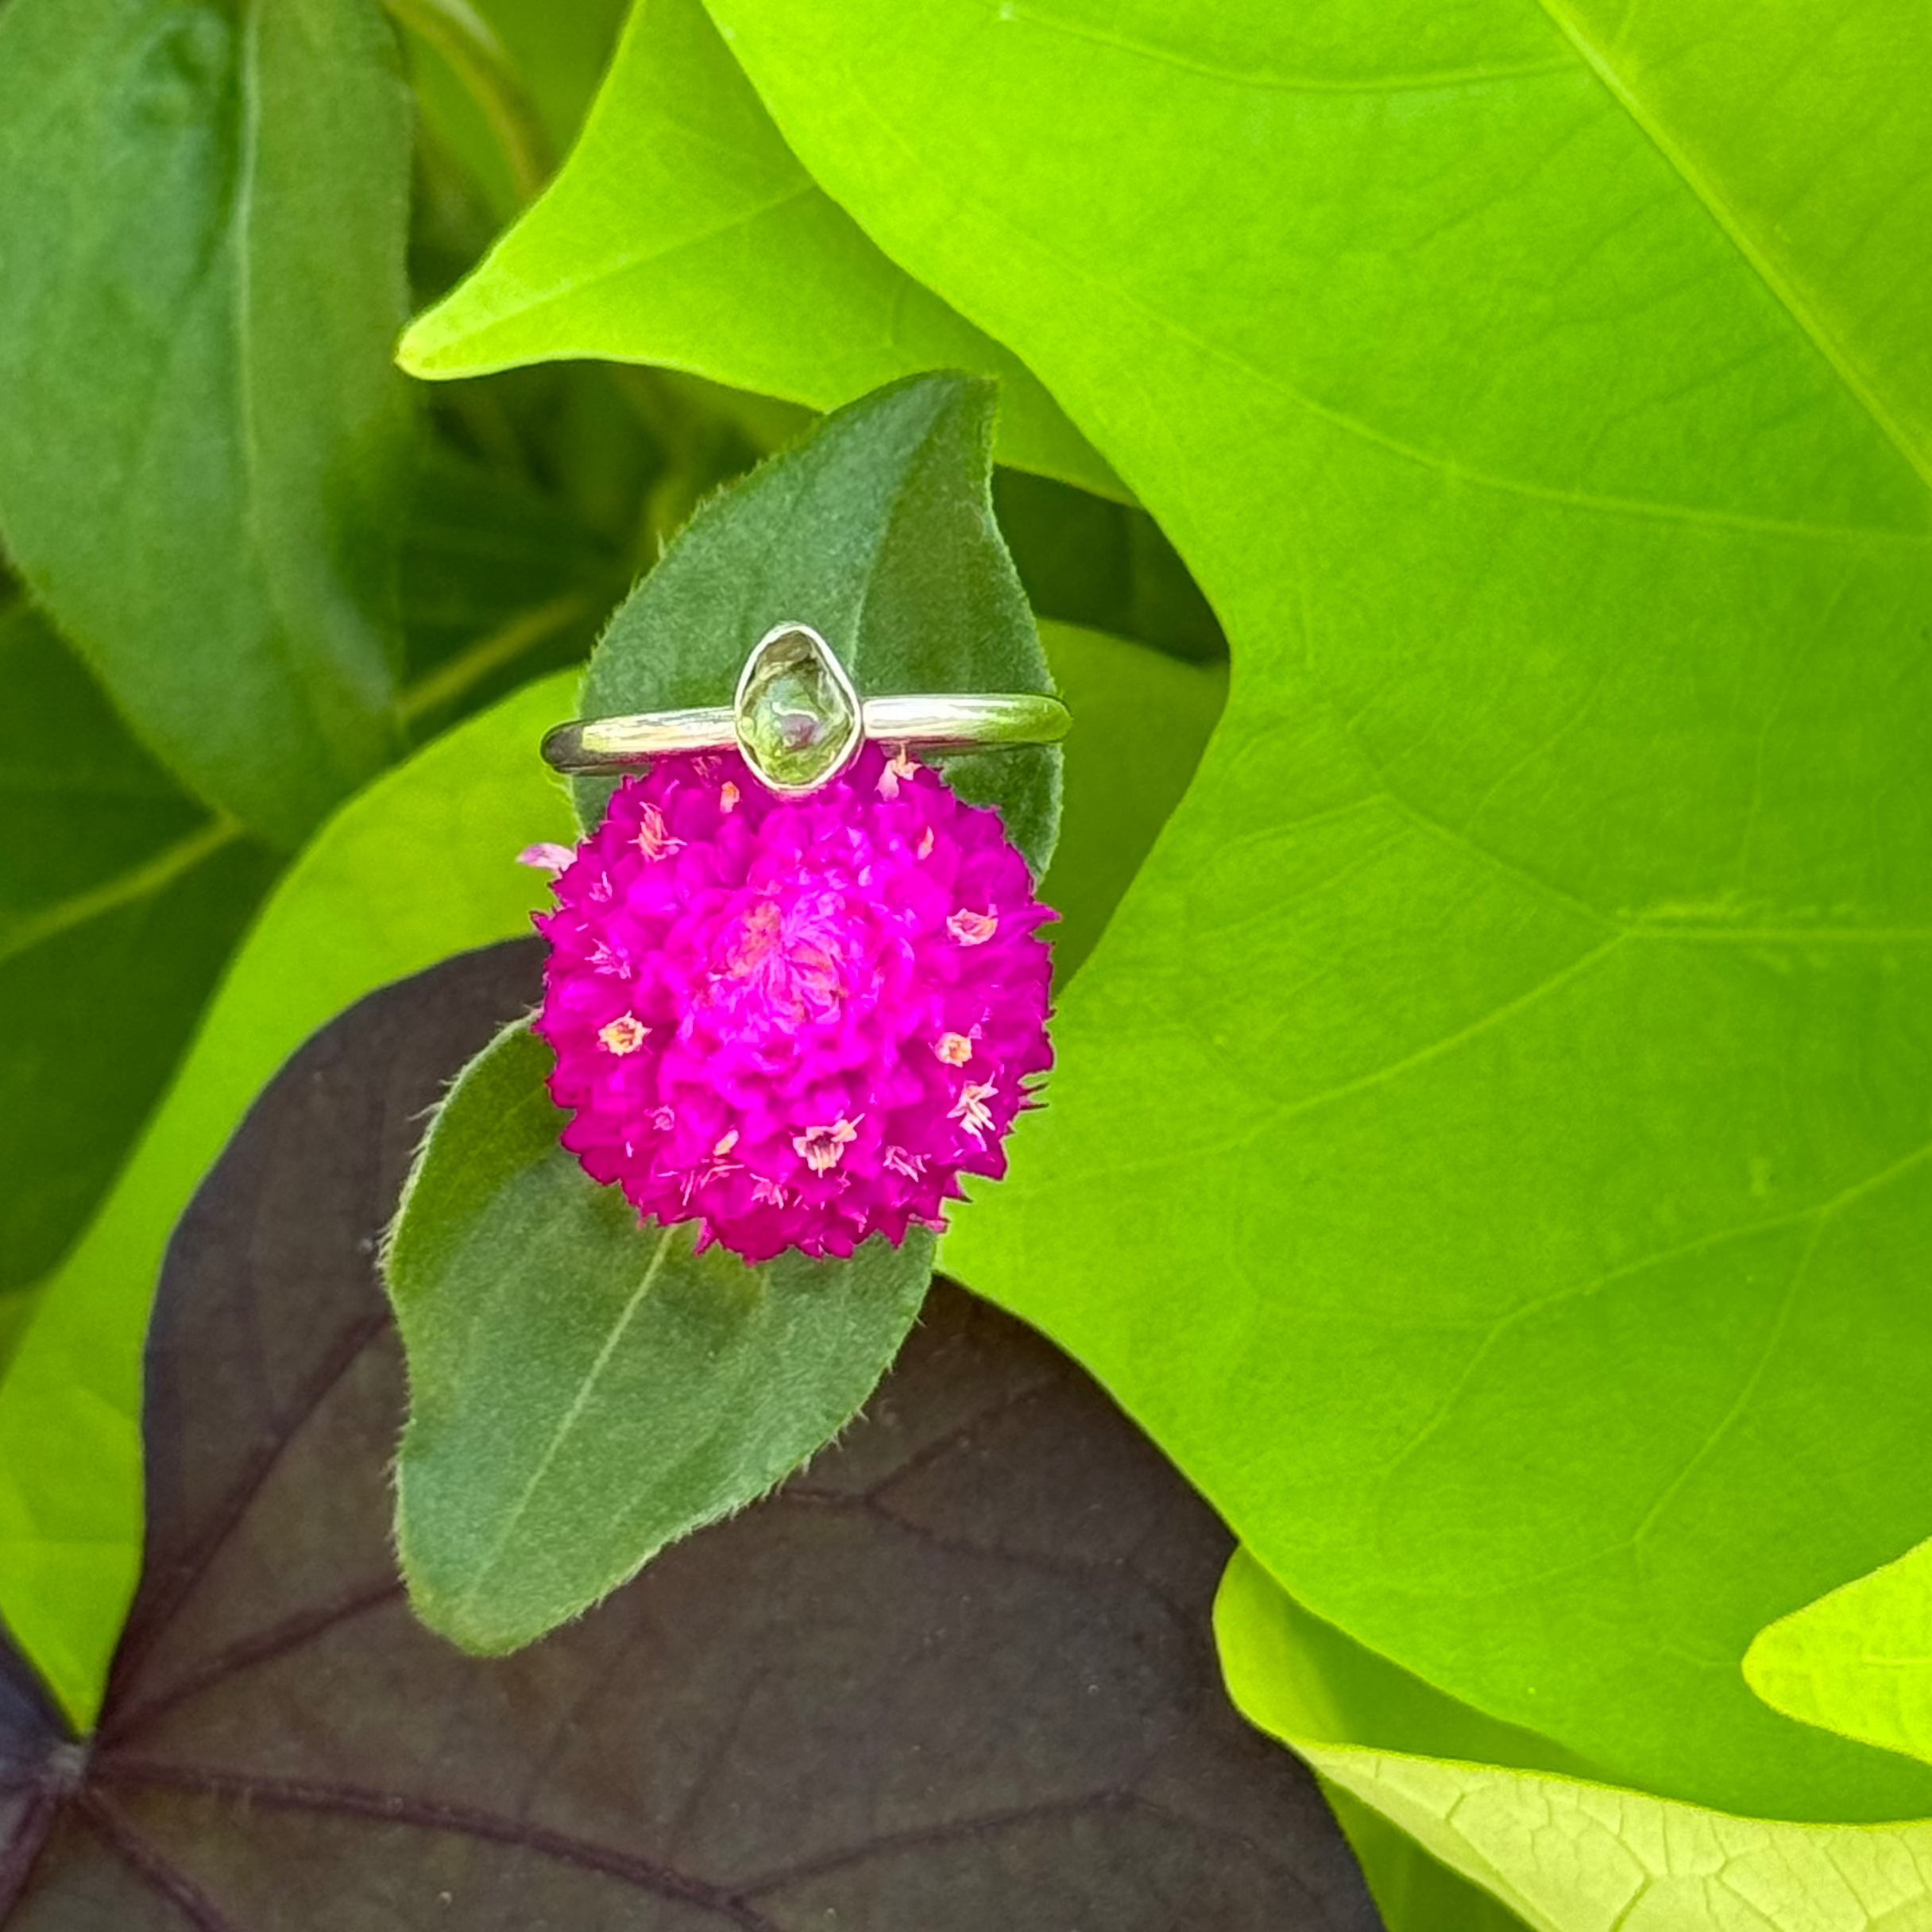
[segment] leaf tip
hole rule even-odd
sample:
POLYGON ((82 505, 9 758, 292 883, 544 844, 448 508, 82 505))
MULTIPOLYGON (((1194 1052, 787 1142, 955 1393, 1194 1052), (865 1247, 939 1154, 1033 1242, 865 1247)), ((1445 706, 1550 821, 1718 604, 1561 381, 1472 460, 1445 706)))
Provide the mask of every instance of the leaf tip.
POLYGON ((437 303, 412 320, 399 338, 394 351, 395 363, 407 374, 420 380, 433 381, 482 372, 473 368, 462 353, 464 332, 450 326, 446 314, 450 304, 446 301, 437 303))

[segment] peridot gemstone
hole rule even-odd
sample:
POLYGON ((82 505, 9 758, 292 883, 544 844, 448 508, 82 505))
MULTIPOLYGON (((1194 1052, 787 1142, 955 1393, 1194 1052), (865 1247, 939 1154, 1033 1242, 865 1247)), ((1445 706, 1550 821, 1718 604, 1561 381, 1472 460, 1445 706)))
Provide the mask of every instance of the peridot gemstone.
POLYGON ((755 775, 775 791, 808 791, 837 776, 856 751, 863 726, 859 705, 852 686, 829 649, 814 632, 798 627, 779 631, 763 641, 755 652, 741 682, 734 720, 739 745, 755 775))

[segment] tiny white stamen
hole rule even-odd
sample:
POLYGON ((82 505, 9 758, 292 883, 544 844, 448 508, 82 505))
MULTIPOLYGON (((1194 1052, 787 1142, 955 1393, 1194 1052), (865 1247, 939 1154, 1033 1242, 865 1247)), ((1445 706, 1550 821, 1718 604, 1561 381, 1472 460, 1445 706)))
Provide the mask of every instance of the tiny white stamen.
POLYGON ((965 1065, 972 1057, 973 1047, 972 1040, 965 1035, 947 1031, 933 1045, 933 1053, 943 1063, 956 1068, 965 1065))
POLYGON ((857 1138, 857 1122, 842 1119, 829 1125, 810 1127, 793 1139, 794 1148, 814 1173, 824 1175, 841 1160, 843 1149, 857 1138))
POLYGON ((968 1082, 963 1088, 957 1103, 951 1111, 950 1118, 960 1120, 965 1130, 976 1138, 983 1139, 993 1126, 991 1114, 985 1103, 997 1092, 995 1084, 968 1082))
POLYGON ((641 810, 639 830, 635 842, 647 860, 656 861, 682 848, 685 842, 670 835, 661 811, 656 806, 647 804, 641 810))
POLYGON ((574 855, 570 848, 558 844, 547 841, 537 843, 526 848, 518 854, 516 862, 522 865, 547 871, 554 876, 560 875, 574 863, 574 855))
POLYGON ((733 812, 740 801, 741 794, 740 789, 732 782, 728 781, 721 787, 720 807, 721 813, 728 815, 733 812))
POLYGON ((947 922, 947 929, 956 941, 963 946, 971 947, 983 944, 993 937, 998 929, 998 918, 990 910, 983 913, 963 909, 951 916, 947 922))
POLYGON ((647 1036, 648 1030, 634 1014, 627 1013, 612 1021, 599 1030, 597 1038, 607 1051, 617 1057, 627 1056, 641 1047, 647 1036))
POLYGON ((889 801, 897 798, 902 782, 912 779, 919 767, 910 757, 906 745, 901 744, 895 748, 894 753, 881 772, 877 786, 879 796, 889 801))

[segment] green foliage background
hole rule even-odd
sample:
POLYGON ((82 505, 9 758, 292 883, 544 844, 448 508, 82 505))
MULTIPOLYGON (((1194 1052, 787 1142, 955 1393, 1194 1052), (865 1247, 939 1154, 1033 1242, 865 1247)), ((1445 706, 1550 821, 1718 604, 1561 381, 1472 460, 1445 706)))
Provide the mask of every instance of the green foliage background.
POLYGON ((1931 1532, 1932 996, 1932 18, 1907 0, 1356 6, 643 0, 623 29, 610 0, 492 0, 481 37, 431 0, 382 16, 371 0, 6 0, 0 41, 0 531, 10 562, 0 911, 8 1194, 0 1211, 0 1609, 74 1710, 92 1709, 137 1547, 132 1412, 140 1325, 168 1227, 248 1099, 290 1046, 359 990, 517 926, 537 895, 511 856, 570 821, 527 753, 605 616, 695 504, 829 407, 934 366, 1000 378, 1001 522, 1048 639, 1093 748, 1071 748, 1058 890, 1069 908, 1053 1102, 1016 1136, 1014 1178, 958 1218, 941 1265, 1043 1327, 1097 1374, 1242 1534, 1220 1633, 1239 1700, 1336 1782, 1392 1923, 1547 1926, 1729 1924, 1727 1896, 1779 1928, 1913 1923, 1932 1791, 1917 1702, 1887 1703, 1859 1674, 1932 1640, 1932 1573, 1912 1563, 1783 1624, 1931 1532))

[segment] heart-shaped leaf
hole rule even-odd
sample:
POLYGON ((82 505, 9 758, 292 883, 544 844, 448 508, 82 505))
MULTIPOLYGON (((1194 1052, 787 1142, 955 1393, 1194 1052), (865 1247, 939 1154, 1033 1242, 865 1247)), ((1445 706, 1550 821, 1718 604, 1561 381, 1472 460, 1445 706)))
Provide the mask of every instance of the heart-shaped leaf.
POLYGON ((244 8, 222 0, 16 0, 0 12, 0 529, 18 566, 150 747, 196 791, 276 844, 290 847, 395 750, 396 569, 409 435, 407 394, 388 354, 400 317, 411 113, 392 33, 375 0, 288 0, 244 8))
POLYGON ((890 263, 798 164, 696 0, 648 0, 636 7, 578 147, 549 190, 466 283, 412 325, 400 352, 404 367, 421 377, 462 377, 558 357, 597 357, 667 365, 823 408, 923 367, 959 366, 999 379, 1006 397, 1000 427, 1002 459, 1114 495, 1119 481, 1021 362, 890 263))
POLYGON ((0 1915, 10 1932, 281 1932, 623 1927, 628 1932, 983 1932, 1119 1931, 1372 1932, 1374 1913, 1311 1779, 1235 1717, 1217 1682, 1207 1624, 1227 1537, 1197 1498, 1079 1370, 1018 1324, 943 1286, 865 1420, 780 1493, 672 1552, 618 1598, 514 1660, 469 1660, 422 1629, 403 1602, 390 1548, 388 1466, 403 1407, 402 1362, 371 1265, 371 1248, 439 1082, 535 988, 535 949, 527 945, 459 960, 369 1000, 299 1054, 261 1101, 181 1225, 156 1310, 145 1426, 151 1511, 145 1572, 98 1734, 83 1751, 65 1743, 16 1661, 0 1643, 0 1915))
MULTIPOLYGON (((759 1496, 847 1423, 891 1359, 916 1313, 931 1269, 932 1240, 918 1231, 895 1250, 877 1236, 849 1261, 748 1266, 722 1250, 694 1255, 691 1229, 642 1223, 618 1191, 597 1187, 557 1142, 562 1122, 544 1088, 551 1055, 527 1031, 513 1028, 465 1072, 439 1115, 403 1200, 386 1265, 411 1368, 413 1412, 398 1465, 398 1538, 416 1609, 430 1625, 470 1649, 498 1652, 529 1641, 608 1594, 673 1539, 759 1496)), ((749 647, 780 620, 809 624, 826 639, 863 694, 1051 689, 1044 651, 990 508, 992 385, 971 377, 933 375, 901 382, 829 418, 807 439, 705 505, 613 620, 588 670, 582 705, 590 717, 729 704, 749 647)), ((1037 872, 1051 856, 1060 806, 1057 748, 956 758, 948 777, 965 796, 997 805, 1037 872)), ((612 784, 579 780, 579 812, 593 824, 612 784)))
POLYGON ((1738 1812, 1863 1820, 1932 1813, 1932 1770, 1781 1719, 1749 1693, 1737 1665, 1766 1622, 1926 1536, 1932 1254, 1932 507, 1926 438, 1932 253, 1916 245, 1932 183, 1932 17, 1924 9, 1492 0, 1435 10, 1227 0, 711 2, 728 43, 812 176, 910 272, 1022 355, 1173 536, 1227 626, 1235 660, 1228 709, 1188 794, 1061 1011, 1053 1104, 1023 1122, 997 1200, 957 1216, 945 1265, 1045 1328, 1103 1378, 1310 1608, 1470 1703, 1557 1737, 1620 1780, 1738 1812))

